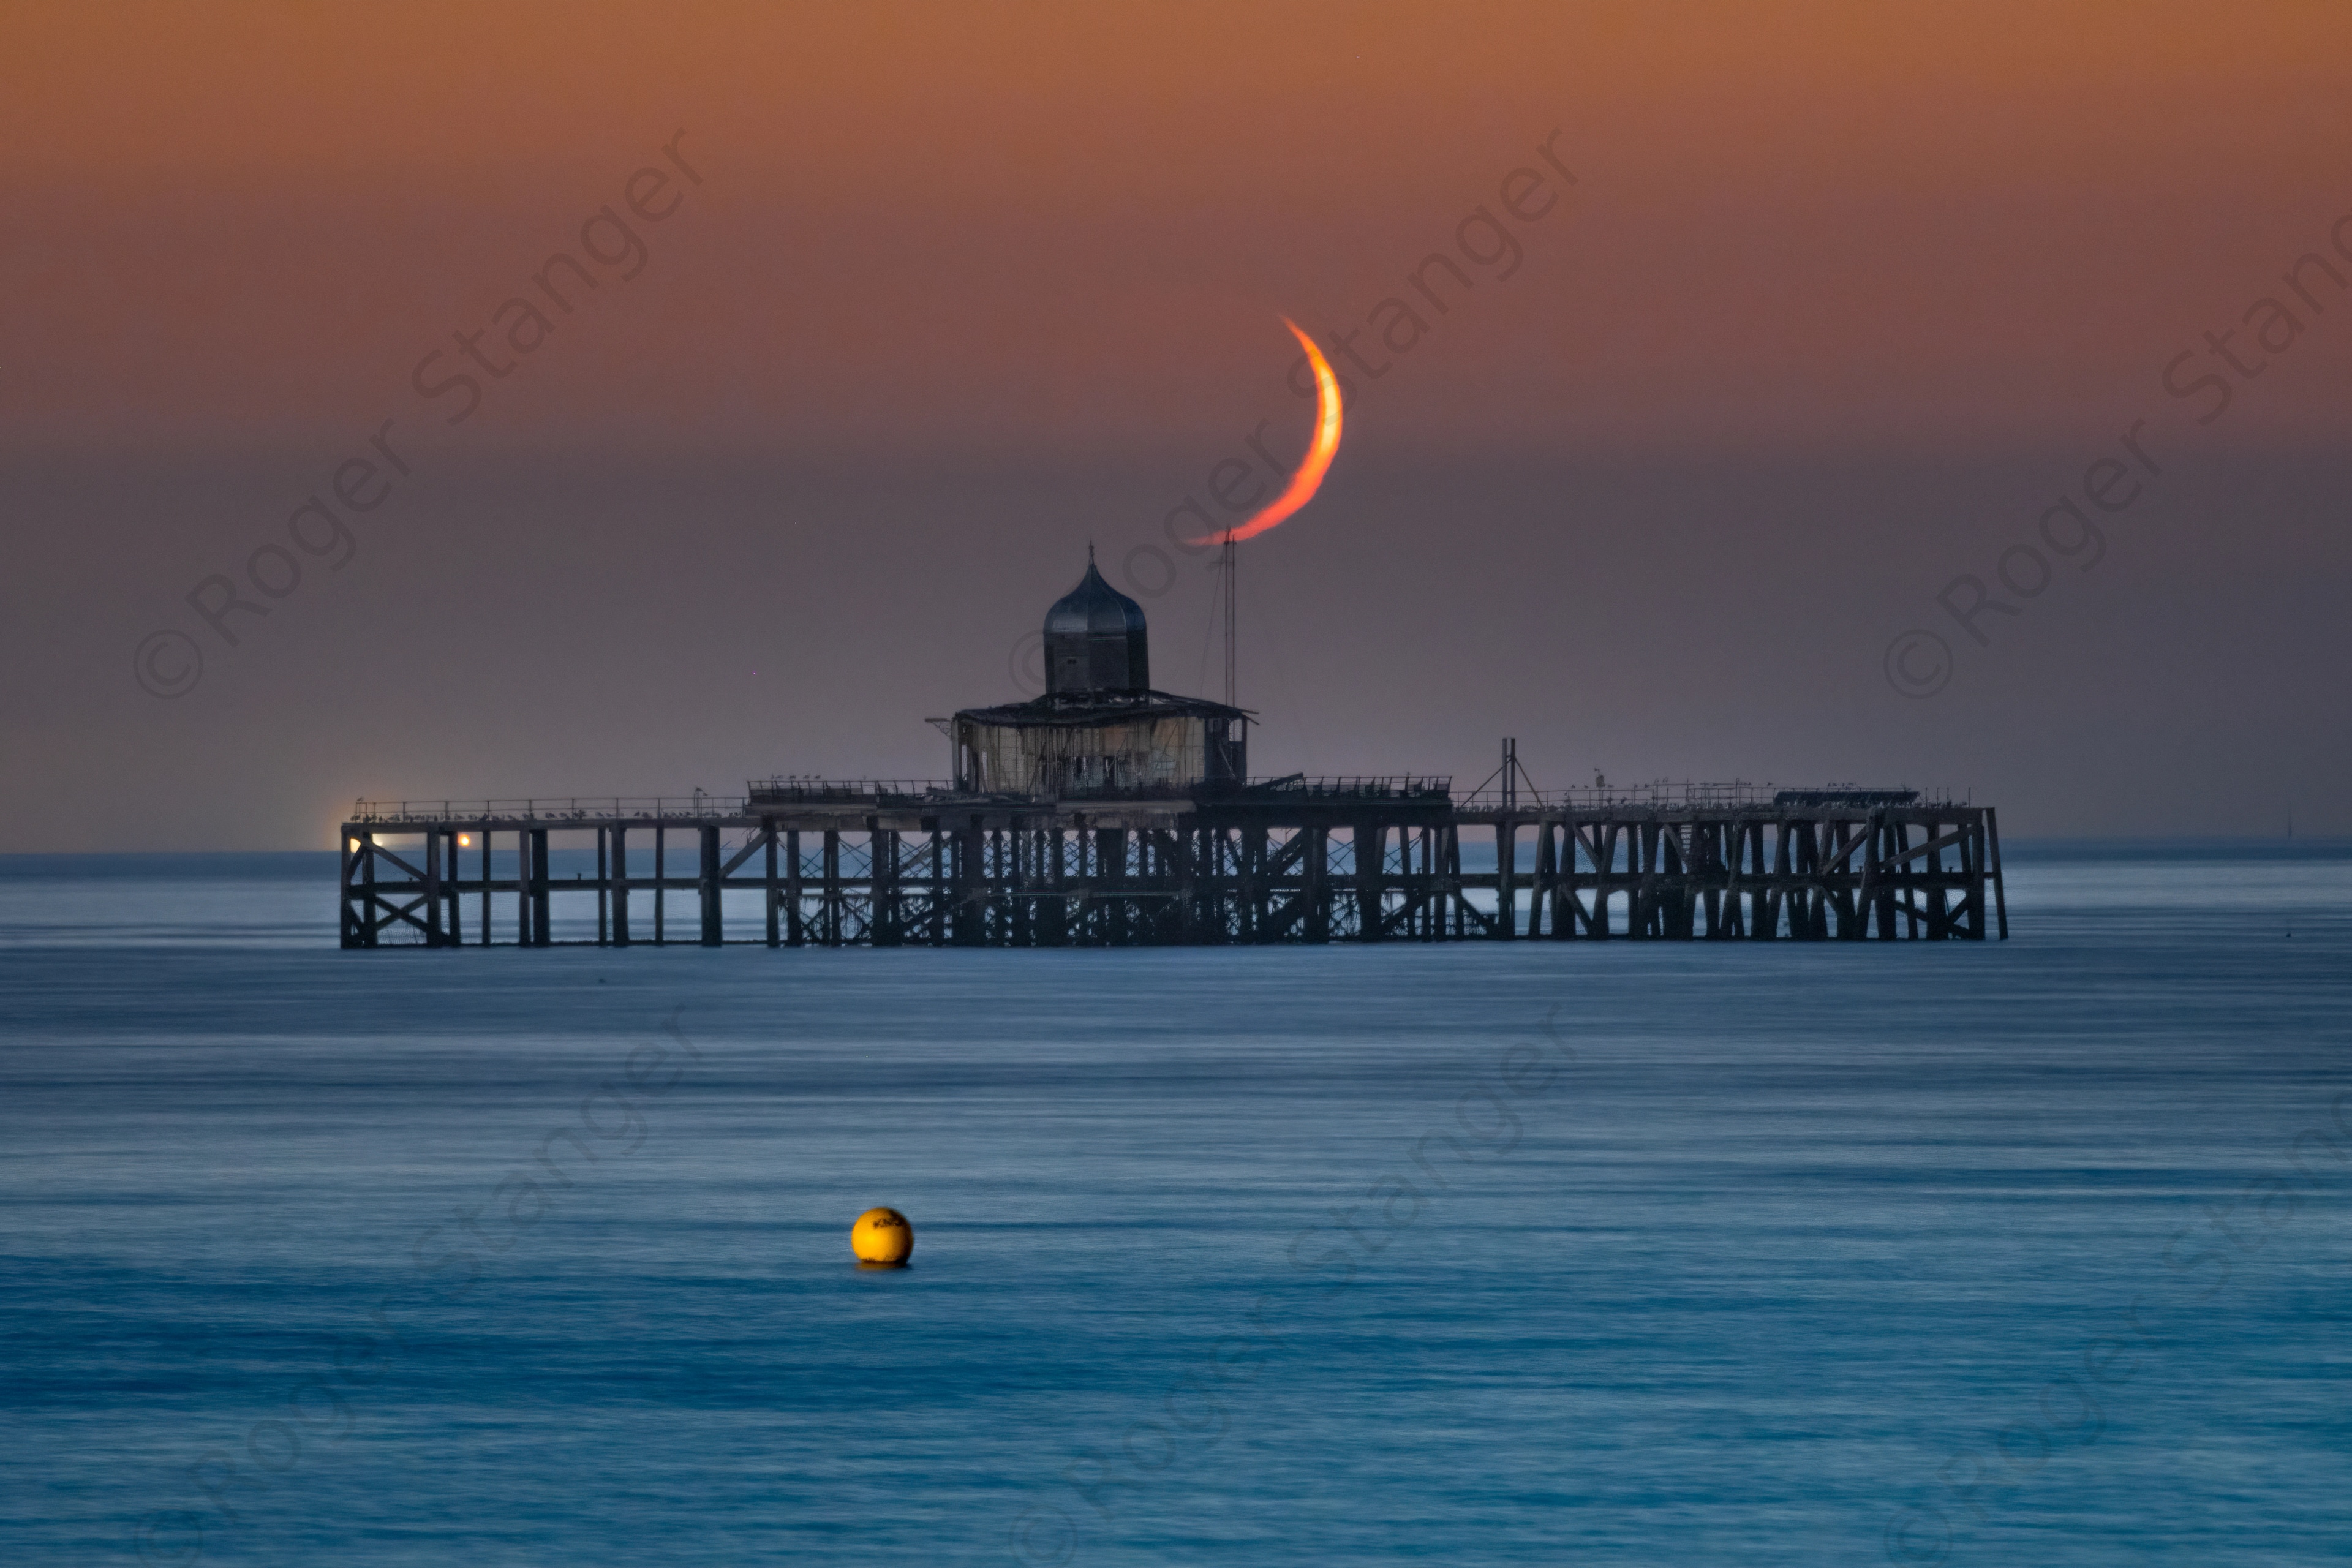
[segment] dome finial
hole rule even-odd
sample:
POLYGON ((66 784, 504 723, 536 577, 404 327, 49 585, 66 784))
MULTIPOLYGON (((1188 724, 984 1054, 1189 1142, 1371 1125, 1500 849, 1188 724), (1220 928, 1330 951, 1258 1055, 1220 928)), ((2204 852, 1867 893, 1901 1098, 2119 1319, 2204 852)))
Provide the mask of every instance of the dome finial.
POLYGON ((1047 611, 1043 628, 1048 696, 1067 692, 1149 690, 1150 685, 1146 621, 1142 606, 1109 585, 1100 574, 1090 541, 1088 565, 1079 583, 1047 611))

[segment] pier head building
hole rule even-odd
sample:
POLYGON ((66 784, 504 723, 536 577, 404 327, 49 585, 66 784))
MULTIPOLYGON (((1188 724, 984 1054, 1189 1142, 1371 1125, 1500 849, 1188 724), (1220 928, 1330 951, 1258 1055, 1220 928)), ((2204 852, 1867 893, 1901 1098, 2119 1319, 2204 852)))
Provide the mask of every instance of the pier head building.
POLYGON ((1068 800, 1230 795, 1246 781, 1246 712, 1221 703, 1162 693, 1150 686, 1147 620, 1139 605, 1108 585, 1090 558, 1083 579, 1047 611, 1042 633, 1045 693, 1026 703, 962 710, 951 721, 956 790, 972 795, 1068 800))

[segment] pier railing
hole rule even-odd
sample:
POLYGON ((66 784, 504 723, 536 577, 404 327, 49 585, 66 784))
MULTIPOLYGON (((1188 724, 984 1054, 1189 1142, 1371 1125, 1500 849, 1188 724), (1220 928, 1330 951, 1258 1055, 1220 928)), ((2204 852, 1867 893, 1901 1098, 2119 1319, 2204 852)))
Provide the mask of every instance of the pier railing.
MULTIPOLYGON (((1865 809, 1882 806, 1949 808, 1968 805, 1969 797, 1943 787, 1877 789, 1839 784, 1790 788, 1770 784, 1654 781, 1648 784, 1505 792, 1489 787, 1455 798, 1447 775, 1318 776, 1293 774, 1198 790, 1202 801, 1338 804, 1361 802, 1454 806, 1471 812, 1571 810, 1759 810, 1865 809)), ((837 780, 784 777, 750 782, 746 795, 721 796, 701 792, 686 797, 582 797, 356 801, 350 820, 355 823, 397 824, 517 819, 553 825, 621 820, 691 820, 758 815, 762 809, 786 805, 867 804, 885 808, 976 797, 942 780, 837 780)), ((1183 796, 1195 791, 1165 787, 1097 792, 1085 798, 1183 796)))
POLYGON ((1850 808, 1894 805, 1944 808, 1966 804, 1966 797, 1957 799, 1948 787, 1884 789, 1848 785, 1791 787, 1744 782, 1717 783, 1662 780, 1635 785, 1602 785, 1549 790, 1485 788, 1462 797, 1455 804, 1467 811, 1568 809, 1598 812, 1621 808, 1685 810, 1850 808))
POLYGON ((1443 804, 1451 800, 1451 775, 1313 776, 1296 774, 1250 779, 1236 792, 1242 798, 1282 801, 1393 801, 1443 804))
POLYGON ((383 801, 357 800, 351 822, 423 823, 493 819, 524 819, 551 824, 643 817, 692 819, 743 814, 744 798, 701 794, 684 797, 597 797, 457 799, 383 801))
POLYGON ((952 783, 941 780, 832 780, 814 777, 782 776, 749 782, 747 799, 751 805, 856 803, 893 804, 919 801, 955 793, 952 783))

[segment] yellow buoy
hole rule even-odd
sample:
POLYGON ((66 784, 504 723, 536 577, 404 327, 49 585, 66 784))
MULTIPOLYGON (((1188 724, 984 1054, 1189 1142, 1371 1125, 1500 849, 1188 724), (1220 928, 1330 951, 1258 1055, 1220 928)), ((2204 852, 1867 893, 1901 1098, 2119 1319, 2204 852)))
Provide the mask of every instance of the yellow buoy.
POLYGON ((852 1249, 861 1265, 888 1268, 905 1267, 911 1254, 914 1237, 911 1225, 903 1215, 891 1207, 875 1207, 861 1215, 854 1224, 851 1235, 852 1249))

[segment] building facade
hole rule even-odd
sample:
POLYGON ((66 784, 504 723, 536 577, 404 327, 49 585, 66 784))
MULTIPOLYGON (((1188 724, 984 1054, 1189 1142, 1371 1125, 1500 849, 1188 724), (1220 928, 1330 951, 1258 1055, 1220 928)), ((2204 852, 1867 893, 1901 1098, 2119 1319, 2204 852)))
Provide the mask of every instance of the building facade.
POLYGON ((1047 611, 1043 634, 1047 690, 1031 702, 960 711, 950 722, 957 788, 973 793, 1043 799, 1195 795, 1237 787, 1246 777, 1246 711, 1218 703, 1160 692, 1150 685, 1147 625, 1141 606, 1107 584, 1090 560, 1083 580, 1047 611))

